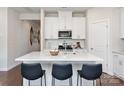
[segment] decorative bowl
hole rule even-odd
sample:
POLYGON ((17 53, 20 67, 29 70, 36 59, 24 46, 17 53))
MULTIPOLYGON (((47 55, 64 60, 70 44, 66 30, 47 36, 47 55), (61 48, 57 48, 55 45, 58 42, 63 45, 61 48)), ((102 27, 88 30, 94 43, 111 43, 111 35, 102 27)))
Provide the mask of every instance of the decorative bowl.
POLYGON ((59 50, 50 50, 50 54, 53 56, 57 56, 59 52, 59 50))

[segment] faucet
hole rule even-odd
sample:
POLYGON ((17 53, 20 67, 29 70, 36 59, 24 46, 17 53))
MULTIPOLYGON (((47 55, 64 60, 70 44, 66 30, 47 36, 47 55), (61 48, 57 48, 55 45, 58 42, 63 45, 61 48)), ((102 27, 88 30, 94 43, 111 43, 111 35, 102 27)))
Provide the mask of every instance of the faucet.
POLYGON ((66 47, 67 49, 67 44, 65 40, 64 39, 64 43, 63 44, 65 49, 63 50, 65 50, 64 54, 67 54, 67 50, 66 47))

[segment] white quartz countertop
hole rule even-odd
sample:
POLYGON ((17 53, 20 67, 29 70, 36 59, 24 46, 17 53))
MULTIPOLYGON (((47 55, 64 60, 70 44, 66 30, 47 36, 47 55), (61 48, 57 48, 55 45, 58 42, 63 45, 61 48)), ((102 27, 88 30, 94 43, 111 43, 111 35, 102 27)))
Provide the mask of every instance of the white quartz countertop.
POLYGON ((124 50, 114 50, 111 52, 115 53, 124 55, 124 50))
POLYGON ((65 61, 72 61, 70 62, 74 61, 72 62, 79 61, 102 61, 104 60, 96 56, 89 53, 78 53, 74 54, 72 53, 64 54, 60 52, 59 55, 55 56, 51 56, 49 53, 48 51, 48 53, 44 52, 32 52, 30 53, 15 59, 15 61, 50 61, 50 62, 54 61, 52 62, 57 61, 62 61, 60 62, 65 61))

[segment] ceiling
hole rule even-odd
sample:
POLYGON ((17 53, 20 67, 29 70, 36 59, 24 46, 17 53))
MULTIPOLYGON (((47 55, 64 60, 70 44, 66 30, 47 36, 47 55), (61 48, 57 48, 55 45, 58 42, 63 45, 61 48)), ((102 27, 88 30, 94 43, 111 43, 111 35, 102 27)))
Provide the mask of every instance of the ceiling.
POLYGON ((47 12, 60 11, 58 10, 65 11, 69 11, 80 12, 84 12, 91 7, 13 7, 12 9, 20 13, 40 13, 40 9, 42 8, 47 12))

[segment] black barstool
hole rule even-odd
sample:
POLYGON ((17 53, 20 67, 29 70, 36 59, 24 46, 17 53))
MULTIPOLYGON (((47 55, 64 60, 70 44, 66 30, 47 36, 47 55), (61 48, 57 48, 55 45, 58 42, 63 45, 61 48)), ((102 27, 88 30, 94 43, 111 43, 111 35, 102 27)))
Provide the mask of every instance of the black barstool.
MULTIPOLYGON (((28 81, 29 79, 28 85, 29 83, 29 87, 30 85, 30 80, 35 80, 39 78, 41 78, 41 86, 42 84, 42 78, 44 74, 44 82, 46 87, 46 77, 45 70, 42 70, 41 64, 40 63, 36 63, 30 64, 22 63, 21 66, 21 73, 22 77, 27 79, 28 81)), ((23 81, 22 79, 22 83, 23 85, 23 81)))
POLYGON ((72 77, 73 73, 72 68, 72 64, 53 64, 52 71, 52 83, 53 87, 55 84, 55 79, 62 80, 70 79, 69 80, 69 85, 72 86, 72 77))
POLYGON ((94 80, 99 79, 100 81, 100 87, 101 85, 101 81, 100 77, 102 74, 102 64, 83 64, 82 69, 83 70, 78 70, 77 73, 78 71, 77 76, 77 85, 78 87, 79 75, 80 77, 80 85, 82 85, 82 78, 86 79, 87 80, 93 80, 93 85, 95 85, 95 84, 94 80))

